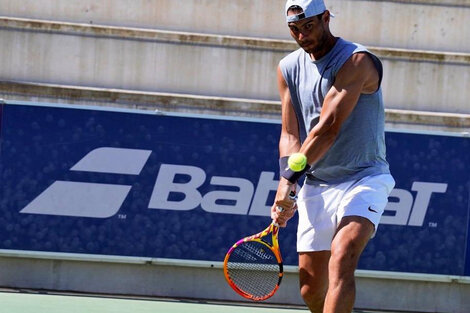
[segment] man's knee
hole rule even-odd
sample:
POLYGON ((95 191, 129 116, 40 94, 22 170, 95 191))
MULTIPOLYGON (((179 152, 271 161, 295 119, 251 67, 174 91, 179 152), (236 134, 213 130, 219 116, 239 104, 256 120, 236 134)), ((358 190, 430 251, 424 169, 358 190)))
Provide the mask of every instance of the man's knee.
POLYGON ((362 251, 358 251, 357 246, 353 241, 340 241, 333 245, 332 246, 330 264, 330 270, 336 268, 341 269, 344 271, 354 271, 358 261, 359 256, 362 251))
POLYGON ((362 251, 362 247, 359 247, 355 241, 346 240, 337 242, 332 246, 330 262, 329 263, 329 281, 333 289, 341 285, 346 288, 354 288, 355 282, 354 274, 362 251))
POLYGON ((367 243, 373 230, 373 226, 367 221, 365 221, 361 218, 353 218, 351 220, 343 224, 341 228, 336 235, 332 243, 331 250, 331 256, 329 264, 329 270, 335 273, 343 275, 353 275, 361 254, 367 243), (356 223, 356 219, 362 223, 356 223))

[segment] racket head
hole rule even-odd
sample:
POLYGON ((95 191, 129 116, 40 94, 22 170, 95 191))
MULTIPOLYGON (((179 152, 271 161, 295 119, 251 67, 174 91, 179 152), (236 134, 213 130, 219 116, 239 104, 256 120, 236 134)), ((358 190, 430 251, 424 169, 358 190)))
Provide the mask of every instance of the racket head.
POLYGON ((279 229, 276 225, 272 224, 260 233, 242 239, 238 241, 230 248, 225 257, 224 262, 224 275, 229 285, 240 295, 245 298, 255 301, 263 301, 273 296, 278 289, 283 277, 283 264, 277 240, 277 236, 279 229), (272 234, 271 244, 267 239, 268 234, 272 234))

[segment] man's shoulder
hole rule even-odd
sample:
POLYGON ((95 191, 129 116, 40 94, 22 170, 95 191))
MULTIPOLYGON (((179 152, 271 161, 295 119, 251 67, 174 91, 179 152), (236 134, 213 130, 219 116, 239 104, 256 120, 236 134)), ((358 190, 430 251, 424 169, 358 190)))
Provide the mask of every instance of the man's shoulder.
POLYGON ((354 42, 347 41, 343 40, 343 48, 341 53, 344 62, 349 61, 361 63, 368 63, 370 57, 376 66, 381 68, 381 64, 380 59, 365 46, 361 44, 354 42), (355 56, 353 57, 350 56, 355 56))
POLYGON ((305 53, 303 49, 301 48, 298 49, 290 53, 281 59, 280 64, 281 67, 286 68, 292 67, 293 65, 297 64, 299 59, 302 55, 304 53, 305 53))
POLYGON ((365 52, 368 51, 366 47, 364 45, 354 42, 346 40, 340 37, 338 42, 339 44, 339 49, 345 51, 349 51, 349 53, 365 52))

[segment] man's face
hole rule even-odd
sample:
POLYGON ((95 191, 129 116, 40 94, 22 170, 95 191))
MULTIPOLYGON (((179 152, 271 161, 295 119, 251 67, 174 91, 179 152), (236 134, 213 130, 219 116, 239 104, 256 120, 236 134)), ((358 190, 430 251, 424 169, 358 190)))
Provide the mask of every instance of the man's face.
MULTIPOLYGON (((288 25, 291 35, 302 49, 303 49, 308 53, 314 53, 322 50, 322 46, 326 39, 325 23, 323 19, 316 16, 314 16, 309 18, 294 22, 289 22, 288 25)), ((293 11, 289 11, 289 14, 297 14, 298 12, 293 11)))

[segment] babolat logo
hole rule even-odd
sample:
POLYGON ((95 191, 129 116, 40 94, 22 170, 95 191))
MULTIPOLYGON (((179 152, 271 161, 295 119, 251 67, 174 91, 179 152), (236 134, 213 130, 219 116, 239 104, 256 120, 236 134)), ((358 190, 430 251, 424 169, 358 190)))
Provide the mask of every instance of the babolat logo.
MULTIPOLYGON (((132 186, 128 185, 119 185, 63 181, 56 181, 24 208, 21 213, 43 214, 65 216, 100 218, 107 218, 116 214, 130 191, 132 186)), ((103 147, 94 150, 89 153, 70 169, 72 171, 81 171, 118 174, 139 175, 152 152, 148 150, 124 149, 107 147, 103 147)))
MULTIPOLYGON (((167 164, 161 164, 148 204, 148 209, 158 209, 182 211, 187 211, 199 207, 208 212, 230 214, 262 216, 270 216, 270 205, 267 201, 271 192, 275 191, 279 181, 274 178, 275 172, 261 172, 256 188, 252 182, 243 178, 214 176, 208 181, 212 185, 229 187, 237 190, 215 190, 202 194, 199 189, 207 180, 206 172, 201 168, 194 166, 167 164), (171 200, 170 193, 177 193, 185 195, 182 200, 171 200), (174 181, 177 175, 185 175, 190 178, 183 183, 174 181)), ((133 185, 107 184, 66 181, 55 181, 55 182, 19 212, 23 213, 96 218, 108 218, 117 214, 133 185)), ((412 193, 406 190, 395 188, 390 195, 391 200, 385 209, 387 214, 382 217, 381 223, 399 225, 422 226, 428 209, 432 194, 446 192, 448 184, 423 182, 414 182, 411 189, 417 193, 414 199, 412 193)), ((152 151, 148 150, 103 147, 91 151, 69 170, 74 171, 81 171, 116 174, 139 175, 147 162, 152 151)))
POLYGON ((269 260, 273 259, 273 256, 269 254, 266 253, 264 249, 261 249, 257 247, 250 244, 245 244, 244 247, 247 250, 251 252, 251 253, 255 255, 259 258, 265 260, 269 260))
MULTIPOLYGON (((210 185, 236 187, 238 191, 215 190, 202 195, 198 189, 206 180, 207 176, 203 169, 193 166, 161 164, 148 205, 148 209, 161 209, 181 211, 191 210, 200 207, 208 212, 217 213, 265 216, 269 215, 269 208, 266 203, 270 192, 277 188, 278 181, 274 179, 274 172, 262 172, 259 179, 258 186, 255 190, 252 182, 246 179, 230 177, 214 176, 210 179, 210 185), (184 175, 190 177, 189 181, 182 183, 175 182, 176 175, 184 175), (170 200, 170 193, 184 194, 184 199, 177 201, 170 200), (228 200, 235 205, 216 203, 220 200, 228 200)), ((24 213, 96 218, 108 218, 117 214, 132 187, 131 185, 108 184, 66 181, 59 180, 54 183, 19 212, 24 213)), ((70 171, 81 171, 101 173, 136 175, 140 174, 152 152, 148 150, 101 147, 90 152, 72 167, 70 171)))
POLYGON ((255 261, 258 259, 255 257, 250 253, 244 250, 240 249, 236 249, 235 248, 234 253, 245 260, 250 261, 255 261))
MULTIPOLYGON (((393 189, 389 197, 389 201, 385 209, 386 211, 382 217, 380 223, 383 224, 402 225, 415 226, 423 226, 424 220, 430 203, 431 197, 433 193, 445 193, 448 185, 443 183, 415 182, 412 185, 411 189, 416 192, 416 196, 413 200, 413 194, 406 190, 397 188, 393 189)), ((433 221, 432 225, 437 225, 437 223, 433 221)))

